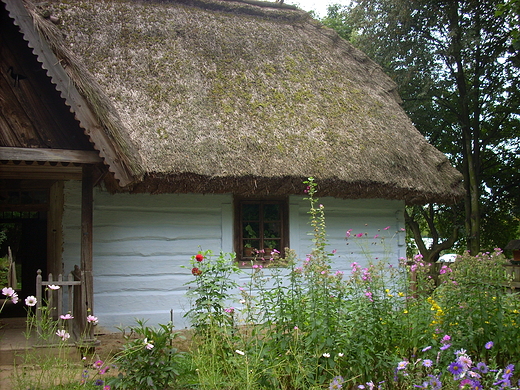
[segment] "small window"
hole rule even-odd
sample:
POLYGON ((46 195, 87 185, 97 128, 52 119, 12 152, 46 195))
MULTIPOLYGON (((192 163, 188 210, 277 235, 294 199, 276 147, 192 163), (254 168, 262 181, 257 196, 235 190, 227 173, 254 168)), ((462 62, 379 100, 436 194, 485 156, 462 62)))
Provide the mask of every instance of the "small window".
POLYGON ((287 200, 261 200, 244 199, 235 201, 235 212, 236 218, 235 229, 236 235, 235 249, 238 260, 254 260, 259 257, 258 253, 265 253, 267 258, 274 249, 279 251, 282 258, 284 248, 288 246, 288 223, 287 200))

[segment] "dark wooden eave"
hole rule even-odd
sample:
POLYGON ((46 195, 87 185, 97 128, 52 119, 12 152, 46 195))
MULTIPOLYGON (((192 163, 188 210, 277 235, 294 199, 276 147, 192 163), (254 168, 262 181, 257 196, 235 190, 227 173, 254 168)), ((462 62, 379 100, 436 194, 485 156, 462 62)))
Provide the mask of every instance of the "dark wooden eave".
POLYGON ((82 165, 96 165, 95 177, 98 179, 104 175, 103 165, 101 164, 103 161, 96 151, 69 150, 53 149, 29 148, 0 147, 0 179, 17 179, 22 178, 35 180, 45 178, 49 180, 82 180, 82 165))
MULTIPOLYGON (((134 181, 134 177, 125 164, 120 159, 121 154, 104 130, 98 119, 89 107, 88 103, 77 89, 65 70, 45 39, 36 30, 32 19, 21 0, 2 0, 5 4, 10 17, 14 20, 14 24, 18 26, 26 41, 54 84, 77 119, 94 146, 99 152, 98 158, 106 164, 121 186, 125 186, 134 181)), ((54 148, 52 152, 48 151, 44 152, 47 159, 57 158, 58 155, 71 157, 70 151, 65 152, 57 152, 54 148)), ((0 157, 0 160, 13 160, 0 157)), ((25 160, 19 156, 18 161, 25 160)), ((73 152, 72 155, 79 156, 73 152)), ((38 159, 34 161, 43 161, 38 159)))

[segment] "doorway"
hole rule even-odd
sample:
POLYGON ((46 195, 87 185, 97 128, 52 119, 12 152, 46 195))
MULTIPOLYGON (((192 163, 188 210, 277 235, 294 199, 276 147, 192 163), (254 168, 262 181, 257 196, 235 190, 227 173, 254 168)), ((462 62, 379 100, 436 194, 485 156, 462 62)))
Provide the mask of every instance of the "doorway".
POLYGON ((0 281, 1 287, 7 286, 15 288, 20 299, 19 303, 15 305, 9 302, 5 306, 0 317, 17 317, 26 315, 24 300, 28 295, 36 295, 36 280, 37 270, 41 268, 43 276, 48 273, 47 244, 49 197, 49 192, 52 182, 42 181, 2 180, 0 191, 0 281))

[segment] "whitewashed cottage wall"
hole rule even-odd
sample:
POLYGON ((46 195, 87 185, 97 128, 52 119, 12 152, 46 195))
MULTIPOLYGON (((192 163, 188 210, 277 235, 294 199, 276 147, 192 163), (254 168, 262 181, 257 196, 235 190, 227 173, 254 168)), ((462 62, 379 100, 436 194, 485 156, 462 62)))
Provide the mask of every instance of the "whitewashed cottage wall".
MULTIPOLYGON (((231 195, 169 194, 154 195, 146 194, 121 194, 113 195, 96 188, 94 196, 94 243, 93 247, 94 265, 94 312, 100 319, 100 325, 110 330, 121 325, 132 325, 135 318, 148 319, 148 324, 167 323, 170 319, 170 310, 174 309, 176 329, 188 326, 182 315, 189 309, 189 302, 185 296, 186 288, 185 283, 192 278, 189 267, 189 260, 199 249, 231 252, 233 247, 233 212, 231 195)), ((325 206, 327 229, 330 250, 336 249, 333 267, 348 274, 351 263, 355 261, 363 265, 367 264, 368 258, 385 260, 396 264, 398 257, 405 257, 404 232, 399 231, 404 227, 403 213, 404 203, 399 201, 377 200, 346 200, 325 198, 320 201, 325 206), (373 239, 375 235, 386 236, 385 245, 381 244, 381 238, 373 239), (345 233, 352 228, 350 240, 345 240, 345 233), (364 248, 369 250, 368 256, 362 253, 364 248), (364 233, 362 238, 353 237, 359 233, 364 233)), ((63 221, 64 237, 63 261, 66 271, 72 270, 75 264, 79 265, 80 245, 80 210, 81 184, 77 182, 67 182, 65 188, 65 205, 63 221)), ((302 260, 312 247, 309 222, 308 202, 303 200, 303 196, 291 196, 289 209, 290 245, 302 260)), ((248 280, 246 274, 236 280, 241 284, 248 280)))

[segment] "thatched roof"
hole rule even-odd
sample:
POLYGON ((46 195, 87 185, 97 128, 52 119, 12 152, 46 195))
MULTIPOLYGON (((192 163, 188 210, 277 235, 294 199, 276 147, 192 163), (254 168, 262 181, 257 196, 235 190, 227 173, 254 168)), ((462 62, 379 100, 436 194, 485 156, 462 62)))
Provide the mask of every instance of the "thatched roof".
POLYGON ((89 128, 85 121, 82 125, 104 158, 103 142, 109 142, 120 154, 109 161, 110 169, 126 190, 157 192, 233 192, 239 194, 278 194, 301 193, 302 179, 314 175, 324 195, 353 198, 370 197, 405 199, 408 203, 453 201, 461 196, 461 177, 443 154, 430 145, 414 127, 400 106, 394 82, 368 57, 302 11, 272 3, 220 0, 135 1, 125 0, 62 0, 26 5, 36 27, 60 63, 43 65, 52 76, 52 66, 63 66, 70 79, 59 88, 67 100, 67 88, 76 88, 103 129, 89 128), (105 140, 96 141, 92 136, 101 131, 105 133, 105 140), (119 164, 132 180, 124 180, 119 164))

